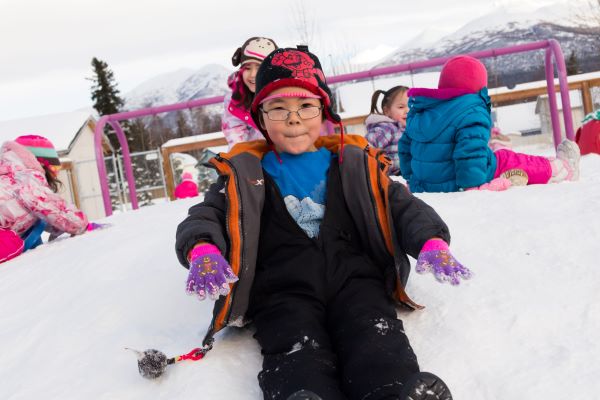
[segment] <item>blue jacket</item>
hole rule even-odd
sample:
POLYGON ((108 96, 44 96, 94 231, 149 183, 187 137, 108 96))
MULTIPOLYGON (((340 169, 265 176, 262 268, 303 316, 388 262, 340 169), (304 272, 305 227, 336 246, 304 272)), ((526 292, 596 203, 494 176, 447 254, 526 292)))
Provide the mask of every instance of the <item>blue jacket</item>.
MULTIPOLYGON (((399 155, 402 174, 408 181, 412 192, 452 192, 481 185, 492 180, 496 169, 496 159, 488 144, 491 128, 490 99, 487 93, 487 87, 475 94, 465 94, 450 98, 427 97, 423 96, 410 97, 406 129, 399 142, 399 155)), ((440 90, 428 90, 433 94, 440 90)))

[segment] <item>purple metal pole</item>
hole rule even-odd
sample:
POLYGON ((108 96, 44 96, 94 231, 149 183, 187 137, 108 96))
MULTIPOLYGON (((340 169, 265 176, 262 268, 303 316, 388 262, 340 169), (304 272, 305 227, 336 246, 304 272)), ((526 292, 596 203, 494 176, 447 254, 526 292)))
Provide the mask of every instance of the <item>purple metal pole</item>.
POLYGON ((123 158, 126 177, 128 184, 128 188, 132 209, 139 209, 138 205, 135 182, 129 149, 126 137, 118 121, 110 121, 109 119, 109 123, 115 131, 121 147, 123 158))
POLYGON ((570 96, 567 78, 567 72, 563 53, 559 44, 555 39, 549 40, 550 49, 552 50, 557 67, 558 76, 560 88, 563 115, 566 137, 571 140, 575 140, 575 135, 574 131, 571 106, 570 101, 570 96))
POLYGON ((101 117, 96 125, 94 133, 95 155, 103 201, 106 216, 112 215, 112 207, 105 164, 102 142, 103 136, 103 130, 110 116, 110 115, 101 117))
POLYGON ((186 109, 189 109, 212 104, 222 103, 224 99, 224 96, 216 96, 214 97, 200 99, 179 103, 156 107, 151 107, 137 110, 118 113, 109 115, 110 121, 119 121, 164 113, 186 109))
POLYGON ((552 62, 552 52, 550 48, 547 48, 545 52, 545 70, 546 76, 548 97, 553 134, 555 150, 561 140, 562 135, 561 131, 556 98, 556 94, 554 82, 554 70, 552 62))

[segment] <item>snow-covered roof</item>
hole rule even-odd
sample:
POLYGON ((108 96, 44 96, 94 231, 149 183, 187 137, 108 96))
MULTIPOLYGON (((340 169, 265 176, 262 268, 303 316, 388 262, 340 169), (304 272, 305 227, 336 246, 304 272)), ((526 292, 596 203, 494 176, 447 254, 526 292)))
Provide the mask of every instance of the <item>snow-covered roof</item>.
POLYGON ((210 133, 190 136, 181 138, 172 139, 164 143, 161 147, 163 148, 176 146, 180 145, 206 141, 215 139, 224 138, 224 134, 220 131, 218 132, 210 133))
POLYGON ((57 151, 68 151, 71 144, 84 125, 90 121, 94 124, 96 121, 89 111, 76 111, 69 112, 4 121, 0 121, 0 142, 12 140, 19 136, 29 134, 35 134, 43 136, 49 139, 53 144, 57 151))

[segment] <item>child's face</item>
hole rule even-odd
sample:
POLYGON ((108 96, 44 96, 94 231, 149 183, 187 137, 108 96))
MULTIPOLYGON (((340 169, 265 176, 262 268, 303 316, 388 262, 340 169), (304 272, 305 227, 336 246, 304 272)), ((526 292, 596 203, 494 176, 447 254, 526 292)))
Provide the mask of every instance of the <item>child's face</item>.
POLYGON ((249 89, 253 94, 256 88, 256 84, 255 80, 257 72, 260 66, 260 64, 256 62, 249 62, 244 65, 242 73, 242 78, 244 83, 249 89))
MULTIPOLYGON (((261 125, 268 133, 277 151, 292 154, 300 154, 305 152, 316 151, 315 142, 320 135, 322 119, 321 99, 294 97, 282 97, 266 101, 262 105, 262 116, 261 125), (275 121, 270 119, 268 113, 270 111, 289 112, 286 119, 282 121, 275 121), (296 111, 306 108, 306 114, 303 120, 296 111), (306 117, 314 115, 314 117, 306 118, 306 117)), ((311 95, 313 94, 306 89, 294 87, 284 87, 271 92, 270 96, 279 94, 292 93, 300 93, 311 95)))
POLYGON ((400 123, 402 127, 406 127, 406 120, 407 114, 409 110, 408 105, 408 100, 407 93, 405 92, 395 97, 391 104, 383 109, 385 115, 394 120, 400 123))

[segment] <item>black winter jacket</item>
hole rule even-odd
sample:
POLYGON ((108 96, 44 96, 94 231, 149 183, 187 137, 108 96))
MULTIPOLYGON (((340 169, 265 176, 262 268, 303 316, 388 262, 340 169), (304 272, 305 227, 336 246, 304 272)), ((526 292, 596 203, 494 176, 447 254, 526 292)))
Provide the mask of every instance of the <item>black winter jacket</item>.
MULTIPOLYGON (((228 153, 221 153, 209 161, 219 171, 220 179, 208 190, 203 202, 190 208, 188 217, 178 226, 176 236, 176 251, 180 263, 188 269, 187 255, 198 241, 207 241, 216 245, 229 262, 239 279, 233 286, 230 294, 216 301, 211 325, 205 339, 205 345, 211 343, 213 334, 227 326, 242 326, 247 323, 246 316, 256 265, 261 216, 265 195, 261 158, 270 150, 265 141, 239 143, 228 153)), ((450 237, 447 226, 433 209, 421 200, 415 197, 400 183, 391 181, 386 173, 390 163, 380 150, 371 147, 363 137, 354 135, 345 135, 342 163, 340 169, 344 197, 370 257, 380 265, 392 268, 396 277, 396 287, 392 294, 399 302, 413 309, 422 307, 411 301, 404 290, 410 271, 410 264, 406 254, 416 258, 425 242, 435 236, 449 243, 450 237)), ((325 147, 336 154, 340 151, 339 135, 318 138, 316 147, 325 147)))

